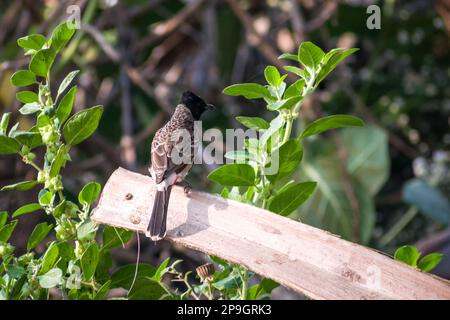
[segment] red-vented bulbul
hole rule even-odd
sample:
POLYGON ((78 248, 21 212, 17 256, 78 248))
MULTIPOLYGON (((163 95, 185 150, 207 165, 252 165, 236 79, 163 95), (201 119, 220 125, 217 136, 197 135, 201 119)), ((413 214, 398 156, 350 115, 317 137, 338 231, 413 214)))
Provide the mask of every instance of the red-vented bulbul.
POLYGON ((194 121, 198 120, 204 111, 214 109, 212 105, 204 103, 205 101, 190 91, 186 91, 182 95, 181 101, 176 108, 170 120, 161 128, 156 132, 151 145, 151 164, 149 171, 156 184, 157 188, 152 211, 146 235, 150 237, 154 242, 160 240, 166 235, 166 224, 168 204, 172 186, 178 182, 182 181, 192 166, 195 154, 194 141, 194 121), (188 135, 190 140, 190 153, 186 160, 180 161, 179 152, 186 152, 186 135, 188 135), (174 159, 174 155, 177 155, 177 159, 174 159), (184 134, 182 138, 179 134, 184 134))

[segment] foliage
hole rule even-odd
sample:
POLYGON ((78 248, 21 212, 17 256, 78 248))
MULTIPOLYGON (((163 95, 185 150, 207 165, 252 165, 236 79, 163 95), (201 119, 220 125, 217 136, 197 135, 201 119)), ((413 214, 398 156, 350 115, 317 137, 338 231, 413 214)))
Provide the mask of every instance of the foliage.
POLYGON ((399 248, 395 251, 394 258, 399 261, 403 262, 411 266, 427 272, 431 271, 433 269, 437 266, 444 256, 443 254, 437 253, 431 253, 421 258, 420 259, 421 254, 419 250, 414 246, 410 245, 406 245, 399 248))
MULTIPOLYGON (((250 138, 245 141, 244 150, 229 152, 224 156, 237 162, 223 165, 209 174, 208 178, 224 186, 221 196, 244 202, 251 203, 286 217, 309 199, 316 189, 317 183, 313 181, 299 182, 289 179, 301 163, 303 156, 303 143, 305 138, 336 128, 348 126, 363 126, 363 121, 356 117, 345 115, 333 115, 318 119, 306 126, 298 137, 291 138, 294 121, 298 118, 305 97, 314 92, 320 82, 343 60, 358 49, 334 49, 325 54, 319 47, 310 42, 303 42, 299 47, 297 55, 289 54, 283 54, 279 58, 289 59, 298 62, 303 68, 289 66, 284 68, 300 78, 288 86, 285 81, 287 74, 281 75, 275 66, 267 66, 264 73, 267 84, 263 85, 252 83, 234 84, 224 89, 223 93, 234 96, 242 96, 248 99, 263 99, 268 110, 277 114, 269 123, 263 119, 255 117, 237 117, 238 121, 250 129, 259 130, 259 139, 250 138), (267 169, 274 163, 279 164, 276 172, 271 172, 267 169), (226 186, 232 186, 231 191, 226 186)), ((356 160, 349 163, 351 170, 357 172, 360 168, 360 163, 356 160)), ((326 183, 316 175, 309 175, 314 179, 318 179, 319 188, 326 183)), ((373 225, 374 215, 371 211, 369 224, 373 225)), ((365 162, 364 158, 359 157, 360 162, 365 162)), ((360 183, 371 185, 364 180, 360 183)), ((342 207, 338 213, 345 212, 342 207)), ((328 156, 330 160, 334 161, 332 157, 328 156)), ((363 236, 368 237, 369 232, 363 236)))
POLYGON ((4 299, 45 299, 49 297, 49 289, 58 288, 63 297, 74 299, 92 299, 108 294, 110 283, 101 277, 106 271, 100 260, 108 258, 110 249, 119 246, 130 238, 131 233, 107 227, 103 229, 103 243, 98 243, 95 239, 98 227, 90 220, 91 206, 100 193, 101 187, 97 182, 91 182, 85 185, 78 195, 79 205, 66 198, 61 174, 61 170, 70 159, 71 147, 87 139, 97 128, 103 109, 100 105, 83 110, 70 117, 77 89, 69 86, 79 71, 71 71, 60 84, 55 99, 52 94, 51 68, 59 51, 64 47, 76 31, 64 23, 57 26, 48 40, 42 35, 31 35, 18 39, 18 45, 31 57, 28 69, 16 71, 11 78, 11 83, 18 87, 30 86, 37 88, 37 92, 24 90, 17 92, 17 99, 24 104, 19 111, 23 115, 33 116, 36 120, 35 125, 28 131, 18 130, 18 122, 8 130, 10 117, 9 113, 4 114, 1 121, 0 154, 18 154, 23 162, 33 167, 37 172, 37 178, 2 187, 1 191, 24 191, 39 186, 41 189, 36 203, 27 204, 17 209, 11 216, 12 218, 42 210, 49 216, 48 222, 43 222, 36 225, 27 242, 27 252, 20 256, 14 256, 14 247, 8 241, 19 221, 13 220, 7 223, 7 212, 2 212, 0 216, 0 256, 1 260, 0 273, 0 296, 4 299), (39 257, 35 250, 53 231, 57 239, 48 243, 45 250, 39 257), (44 158, 40 161, 36 156, 35 149, 41 146, 45 148, 44 158))
POLYGON ((253 83, 235 84, 224 89, 223 93, 234 96, 243 96, 248 99, 264 99, 267 109, 277 114, 269 123, 260 118, 244 117, 238 117, 237 120, 249 128, 258 130, 260 134, 259 139, 252 138, 246 139, 244 150, 226 153, 225 157, 233 160, 238 163, 227 164, 215 170, 209 174, 208 178, 225 186, 233 186, 232 193, 226 188, 221 194, 225 196, 252 203, 282 215, 289 215, 308 199, 316 187, 316 182, 297 183, 286 179, 299 167, 303 154, 303 139, 334 128, 349 126, 363 126, 363 122, 358 118, 346 115, 333 115, 319 119, 306 126, 301 134, 296 138, 291 138, 294 121, 298 118, 301 107, 305 97, 314 92, 320 82, 347 56, 353 53, 358 49, 334 49, 325 54, 320 48, 310 42, 303 42, 299 47, 297 55, 284 54, 279 57, 297 61, 303 68, 290 66, 285 68, 300 78, 288 86, 285 81, 287 74, 281 75, 275 66, 267 66, 264 73, 268 85, 262 85, 253 83), (267 169, 274 163, 280 164, 275 172, 271 172, 267 169), (245 187, 243 191, 236 188, 245 187))

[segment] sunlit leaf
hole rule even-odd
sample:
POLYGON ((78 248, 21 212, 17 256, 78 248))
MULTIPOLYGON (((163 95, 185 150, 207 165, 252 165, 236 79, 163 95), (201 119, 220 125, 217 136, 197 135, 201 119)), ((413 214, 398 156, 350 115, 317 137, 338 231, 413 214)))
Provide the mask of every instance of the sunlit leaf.
POLYGON ((281 192, 280 192, 270 200, 269 205, 269 210, 277 213, 283 216, 287 216, 295 210, 302 204, 311 196, 314 191, 316 186, 316 182, 303 182, 290 186, 281 192))
POLYGON ((308 125, 301 134, 301 138, 305 138, 312 135, 318 134, 331 129, 342 127, 355 126, 360 126, 358 127, 364 126, 364 122, 360 119, 356 117, 348 115, 333 115, 318 119, 308 125))
POLYGON ((394 256, 395 260, 401 261, 411 266, 416 267, 417 267, 417 262, 420 256, 420 253, 416 247, 410 245, 406 245, 401 247, 396 250, 394 256))
POLYGON ((96 106, 82 111, 72 116, 65 124, 63 128, 63 135, 65 140, 68 145, 74 145, 78 144, 90 136, 97 129, 103 110, 103 106, 96 106))
POLYGON ((31 189, 38 184, 38 182, 34 180, 28 180, 30 181, 25 181, 17 183, 10 185, 5 186, 1 188, 1 191, 13 191, 11 190, 20 191, 26 191, 31 189))
POLYGON ((19 70, 14 73, 11 77, 11 82, 14 86, 21 87, 30 85, 36 83, 36 78, 34 73, 29 70, 19 70))
POLYGON ((242 84, 237 84, 229 86, 223 90, 223 93, 228 95, 235 96, 243 96, 248 99, 253 99, 262 98, 273 99, 268 89, 261 85, 253 83, 244 83, 242 84))
POLYGON ((208 179, 215 182, 225 186, 249 186, 254 185, 255 181, 255 171, 251 165, 245 164, 226 164, 213 171, 208 175, 208 179))

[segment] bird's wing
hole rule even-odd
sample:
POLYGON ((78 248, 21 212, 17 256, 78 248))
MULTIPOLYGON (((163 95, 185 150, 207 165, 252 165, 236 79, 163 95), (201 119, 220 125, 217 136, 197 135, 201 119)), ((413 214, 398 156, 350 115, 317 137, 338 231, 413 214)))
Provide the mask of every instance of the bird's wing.
POLYGON ((154 139, 152 143, 152 152, 151 156, 152 162, 152 170, 155 176, 154 178, 156 183, 159 184, 165 179, 173 173, 178 173, 182 171, 186 167, 187 163, 175 164, 172 160, 172 152, 175 147, 175 152, 182 151, 183 147, 182 139, 178 137, 174 136, 174 131, 167 130, 166 129, 164 133, 161 128, 156 134, 154 139))

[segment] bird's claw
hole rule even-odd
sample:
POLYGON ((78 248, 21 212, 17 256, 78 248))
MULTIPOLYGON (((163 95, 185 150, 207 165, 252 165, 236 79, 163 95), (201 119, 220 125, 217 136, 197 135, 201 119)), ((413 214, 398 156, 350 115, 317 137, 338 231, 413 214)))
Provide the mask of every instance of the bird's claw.
POLYGON ((190 193, 192 188, 191 187, 191 186, 187 184, 186 186, 185 184, 183 191, 184 189, 184 194, 186 195, 190 195, 188 194, 190 193))

